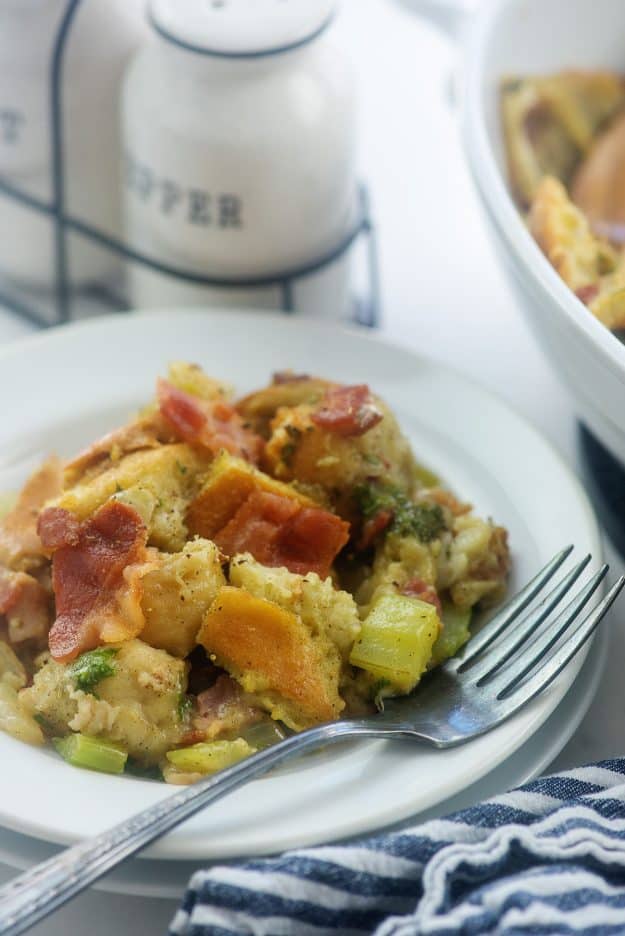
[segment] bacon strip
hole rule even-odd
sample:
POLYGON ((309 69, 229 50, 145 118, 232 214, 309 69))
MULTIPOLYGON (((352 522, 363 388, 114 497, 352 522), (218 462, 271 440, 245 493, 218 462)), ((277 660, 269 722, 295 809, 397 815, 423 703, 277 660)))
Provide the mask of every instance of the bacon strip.
MULTIPOLYGON (((264 714, 243 691, 239 684, 228 675, 220 675, 214 685, 197 696, 198 715, 193 721, 194 736, 197 736, 197 740, 214 739, 224 734, 238 732, 260 720, 264 714)), ((185 737, 185 743, 194 743, 185 737)))
POLYGON ((350 528, 349 524, 333 514, 317 508, 302 508, 285 527, 278 538, 276 564, 284 565, 292 572, 304 575, 310 572, 316 572, 321 578, 325 578, 330 574, 332 565, 338 553, 348 542, 350 528))
POLYGON ((254 464, 258 464, 264 445, 263 439, 244 425, 243 419, 235 409, 223 400, 204 400, 182 391, 160 378, 157 384, 157 394, 161 415, 179 438, 194 446, 205 449, 214 455, 223 449, 254 464))
POLYGON ((344 386, 328 390, 320 407, 311 414, 312 421, 320 427, 336 435, 343 437, 356 437, 364 434, 380 422, 383 418, 383 414, 376 404, 368 386, 364 385, 344 386))
POLYGON ((39 513, 47 501, 59 495, 62 490, 62 463, 56 456, 52 456, 30 477, 21 491, 16 505, 0 524, 0 563, 11 569, 26 571, 41 564, 45 557, 41 542, 37 532, 37 521, 39 513))
POLYGON ((255 491, 250 494, 225 527, 214 535, 213 539, 224 555, 231 557, 239 553, 250 552, 260 562, 269 566, 276 565, 277 541, 282 530, 298 512, 300 508, 296 501, 266 492, 255 491))
POLYGON ((304 507, 293 499, 257 490, 252 493, 225 527, 212 538, 225 555, 231 557, 239 553, 250 552, 256 560, 269 567, 284 567, 300 575, 315 571, 322 579, 328 576, 336 556, 349 539, 349 524, 333 514, 320 509, 304 507))
POLYGON ((44 587, 32 576, 23 572, 16 572, 0 567, 0 615, 6 616, 9 642, 15 644, 31 639, 43 641, 47 635, 50 623, 50 598, 44 587))
POLYGON ((223 716, 224 709, 241 699, 243 691, 239 684, 228 675, 221 675, 211 687, 198 694, 197 699, 198 715, 210 718, 218 718, 223 716))
POLYGON ((400 594, 409 597, 413 597, 430 604, 435 607, 440 618, 442 614, 442 606, 436 589, 431 585, 419 578, 415 578, 407 583, 400 591, 400 594))
POLYGON ((80 539, 80 524, 76 517, 63 508, 49 507, 41 513, 38 520, 37 530, 44 548, 50 552, 65 546, 78 546, 80 539))
POLYGON ((130 507, 115 501, 108 501, 88 520, 77 526, 76 520, 68 511, 52 508, 41 515, 40 529, 45 542, 54 549, 52 577, 57 616, 49 635, 49 646, 53 657, 62 663, 71 660, 81 653, 105 643, 112 643, 137 637, 145 624, 141 605, 141 578, 151 568, 146 547, 147 531, 138 513, 130 507))

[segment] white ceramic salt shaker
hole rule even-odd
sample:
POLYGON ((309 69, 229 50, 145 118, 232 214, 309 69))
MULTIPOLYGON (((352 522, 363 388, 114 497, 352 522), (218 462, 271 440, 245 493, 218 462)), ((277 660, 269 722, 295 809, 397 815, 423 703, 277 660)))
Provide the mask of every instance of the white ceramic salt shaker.
MULTIPOLYGON (((148 36, 144 0, 81 0, 71 18, 61 67, 64 212, 121 240, 121 180, 119 150, 119 88, 128 58, 148 36)), ((4 0, 0 5, 0 177, 35 199, 51 206, 53 199, 52 168, 51 65, 57 35, 72 6, 65 0, 4 0)), ((0 274, 18 283, 48 290, 55 286, 55 251, 53 223, 49 215, 0 194, 0 274)), ((108 278, 120 264, 115 256, 73 233, 68 239, 70 286, 108 278)))
MULTIPOLYGON (((330 35, 336 0, 153 0, 148 9, 156 40, 137 54, 126 76, 122 111, 126 169, 126 240, 140 253, 167 265, 204 276, 235 281, 269 278, 316 263, 341 244, 357 219, 355 91, 350 66, 330 35)), ((284 290, 271 286, 226 288, 192 284, 132 262, 129 277, 132 304, 136 307, 198 305, 281 307, 285 301, 284 290)), ((291 284, 293 309, 299 313, 338 318, 347 316, 349 308, 349 258, 347 252, 331 265, 291 284)))

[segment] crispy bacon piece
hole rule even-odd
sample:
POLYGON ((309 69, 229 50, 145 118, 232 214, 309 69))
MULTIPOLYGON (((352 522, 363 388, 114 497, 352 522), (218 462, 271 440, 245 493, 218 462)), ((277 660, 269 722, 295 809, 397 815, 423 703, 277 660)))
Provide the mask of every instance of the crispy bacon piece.
POLYGON ((320 407, 311 414, 312 421, 320 427, 336 435, 343 437, 352 437, 361 436, 380 422, 383 418, 383 414, 376 404, 368 386, 364 385, 342 386, 328 390, 320 407))
POLYGON ((349 540, 349 524, 332 513, 316 508, 302 508, 291 520, 278 538, 276 564, 285 565, 290 571, 304 575, 310 572, 315 572, 323 579, 330 574, 332 564, 336 556, 349 540))
POLYGON ((436 609, 440 618, 442 614, 442 606, 436 588, 418 577, 408 582, 400 591, 402 595, 416 598, 433 605, 436 609))
POLYGON ((137 636, 143 628, 144 620, 141 604, 141 578, 152 567, 146 547, 147 531, 138 513, 130 507, 115 501, 108 501, 91 517, 76 528, 76 519, 68 512, 53 508, 42 514, 40 528, 47 543, 57 543, 53 557, 53 582, 57 616, 49 635, 49 645, 53 658, 66 663, 83 652, 105 643, 112 643, 137 636), (62 533, 63 519, 66 524, 66 535, 62 533))
POLYGON ((50 598, 44 587, 32 576, 21 571, 17 572, 0 567, 0 615, 6 616, 9 642, 15 644, 32 639, 42 642, 47 635, 50 623, 50 598))
POLYGON ((0 524, 0 563, 12 569, 26 571, 41 564, 45 557, 37 530, 37 521, 40 510, 48 500, 60 494, 62 490, 62 463, 56 456, 52 456, 34 473, 26 483, 20 494, 16 505, 0 524))
POLYGON ((335 557, 349 539, 349 524, 333 514, 320 509, 304 507, 293 499, 257 490, 252 493, 225 527, 212 538, 227 557, 248 551, 262 564, 272 567, 284 566, 291 571, 300 574, 315 572, 322 578, 328 577, 335 557))
POLYGON ((225 527, 214 535, 213 540, 224 554, 230 557, 243 552, 251 552, 258 561, 269 566, 276 565, 277 539, 286 526, 299 511, 300 507, 296 501, 266 492, 255 491, 250 494, 225 527))
POLYGON ((159 415, 155 414, 119 428, 105 435, 80 453, 65 465, 64 476, 65 486, 73 486, 91 469, 106 462, 136 451, 155 448, 164 442, 172 441, 172 435, 159 415))
POLYGON ((76 517, 63 508, 51 507, 43 511, 39 516, 37 530, 43 546, 46 550, 51 551, 58 549, 63 546, 78 546, 80 538, 80 523, 76 517))
POLYGON ((357 549, 363 551, 369 548, 377 538, 381 534, 387 529, 392 522, 394 517, 393 511, 386 509, 379 511, 372 517, 363 524, 361 535, 357 543, 357 549))
POLYGON ((160 378, 157 385, 157 394, 161 415, 179 438, 194 446, 206 449, 215 456, 222 449, 258 465, 264 446, 263 440, 244 425, 243 419, 235 409, 223 400, 203 400, 177 388, 160 378))

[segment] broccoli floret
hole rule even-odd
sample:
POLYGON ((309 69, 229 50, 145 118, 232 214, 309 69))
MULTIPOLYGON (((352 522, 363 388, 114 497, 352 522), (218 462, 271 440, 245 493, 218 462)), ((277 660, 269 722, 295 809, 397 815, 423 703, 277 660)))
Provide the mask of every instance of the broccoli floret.
POLYGON ((396 487, 373 482, 369 484, 359 486, 355 491, 355 498, 359 509, 365 519, 369 519, 384 511, 390 512, 393 516, 389 529, 403 536, 416 536, 422 543, 428 543, 437 538, 446 527, 441 505, 424 503, 416 504, 409 499, 406 494, 396 487))
POLYGON ((95 686, 102 680, 114 675, 115 671, 114 657, 118 652, 118 648, 96 648, 98 649, 84 653, 68 666, 68 674, 74 681, 76 688, 91 694, 95 686))

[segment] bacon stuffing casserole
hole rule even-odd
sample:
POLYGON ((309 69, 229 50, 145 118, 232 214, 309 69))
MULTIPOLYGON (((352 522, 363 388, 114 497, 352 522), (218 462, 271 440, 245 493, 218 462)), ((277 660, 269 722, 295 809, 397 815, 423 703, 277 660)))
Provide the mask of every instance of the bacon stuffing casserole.
POLYGON ((425 672, 456 652, 468 638, 472 609, 502 599, 510 563, 505 529, 477 517, 417 462, 390 409, 364 385, 350 386, 288 372, 275 375, 272 384, 235 402, 226 388, 193 365, 175 363, 157 384, 155 400, 135 418, 65 463, 53 455, 33 474, 0 523, 0 729, 35 746, 51 742, 69 763, 98 770, 156 775, 172 783, 189 783, 311 725, 375 709, 384 697, 411 693, 425 672))
POLYGON ((575 294, 604 325, 613 330, 625 329, 625 92, 625 77, 612 72, 576 70, 552 75, 505 79, 502 88, 502 113, 510 180, 517 203, 526 216, 529 229, 554 268, 575 294))

